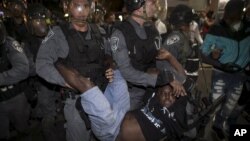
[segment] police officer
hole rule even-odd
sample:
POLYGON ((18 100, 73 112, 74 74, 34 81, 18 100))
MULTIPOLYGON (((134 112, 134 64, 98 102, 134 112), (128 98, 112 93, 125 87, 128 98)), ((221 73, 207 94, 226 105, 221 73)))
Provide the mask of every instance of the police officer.
POLYGON ((12 123, 17 131, 21 133, 26 133, 28 127, 29 111, 29 106, 27 102, 26 98, 23 92, 24 87, 20 81, 24 80, 28 76, 29 72, 29 64, 27 58, 24 53, 22 48, 18 42, 11 38, 6 35, 5 28, 2 21, 0 21, 0 79, 0 130, 1 134, 0 135, 0 139, 8 139, 10 136, 10 123, 12 123))
POLYGON ((6 30, 9 36, 13 37, 16 40, 20 43, 29 38, 28 29, 29 28, 25 25, 24 16, 26 9, 24 3, 21 1, 23 0, 9 0, 6 5, 8 6, 6 7, 10 14, 8 18, 6 18, 4 22, 6 26, 6 30))
MULTIPOLYGON (((186 75, 190 78, 196 80, 198 76, 199 60, 197 54, 197 50, 198 50, 197 46, 192 46, 191 44, 190 37, 190 24, 193 19, 193 13, 191 8, 185 5, 177 5, 173 11, 171 13, 169 20, 169 22, 172 27, 172 31, 169 32, 169 34, 166 39, 163 40, 163 44, 164 48, 171 52, 181 64, 182 64, 186 71, 186 75)), ((160 62, 156 65, 161 66, 165 68, 169 68, 171 66, 166 62, 160 62)), ((180 81, 184 82, 186 81, 186 77, 181 74, 180 75, 176 75, 176 76, 180 81)))
POLYGON ((108 69, 105 73, 105 69, 109 66, 104 67, 105 53, 105 41, 102 37, 98 27, 96 25, 87 23, 87 17, 89 16, 91 0, 71 0, 69 4, 70 18, 70 22, 65 23, 59 26, 53 27, 43 41, 37 55, 36 64, 36 70, 39 76, 43 78, 47 81, 51 83, 57 84, 64 87, 64 92, 67 98, 65 102, 64 111, 65 118, 67 122, 65 125, 66 131, 66 139, 69 141, 81 141, 90 139, 90 131, 86 129, 84 121, 81 118, 75 106, 76 100, 79 96, 77 96, 75 91, 68 90, 67 87, 70 88, 70 87, 56 69, 54 64, 59 58, 64 64, 72 67, 79 71, 83 75, 91 79, 94 83, 100 87, 100 89, 104 90, 108 82, 105 77, 106 73, 107 77, 112 79, 112 69, 108 69))
MULTIPOLYGON (((156 67, 156 60, 157 50, 162 46, 158 43, 161 42, 159 34, 152 24, 146 24, 154 14, 156 10, 154 0, 126 0, 125 5, 126 3, 127 12, 129 12, 130 16, 125 22, 119 24, 114 28, 118 29, 114 31, 111 37, 111 48, 114 59, 117 65, 123 76, 128 83, 130 96, 131 110, 137 109, 143 105, 143 98, 147 87, 154 87, 159 81, 161 77, 157 77, 157 73, 147 73, 150 69, 156 67)), ((174 80, 170 72, 167 79, 174 88, 174 92, 178 95, 185 92, 182 86, 178 81, 174 80)))
POLYGON ((30 4, 27 9, 27 22, 26 24, 30 27, 29 30, 31 37, 25 41, 25 51, 28 57, 30 62, 30 76, 27 81, 29 86, 27 89, 26 94, 29 98, 34 109, 32 112, 32 117, 36 119, 41 119, 42 130, 44 137, 46 141, 51 140, 60 140, 57 138, 61 136, 59 131, 55 131, 55 121, 57 114, 57 110, 56 101, 61 102, 59 91, 57 86, 49 83, 37 76, 35 72, 35 62, 38 50, 43 39, 47 34, 49 29, 49 25, 48 21, 50 17, 48 15, 48 9, 43 6, 44 5, 38 4, 30 4), (33 102, 35 98, 37 100, 36 105, 33 102))
MULTIPOLYGON (((167 49, 168 51, 172 53, 185 69, 185 71, 183 72, 177 71, 175 67, 174 69, 167 61, 158 61, 157 64, 158 67, 162 67, 170 70, 180 82, 184 83, 186 90, 189 94, 190 95, 189 100, 186 107, 188 116, 189 115, 193 115, 194 108, 192 104, 190 104, 190 100, 194 100, 192 96, 196 93, 191 93, 195 85, 195 81, 198 77, 199 59, 195 57, 198 57, 196 53, 198 52, 194 49, 199 49, 197 48, 192 48, 190 38, 190 24, 193 20, 193 13, 191 8, 185 5, 180 4, 182 5, 177 5, 173 10, 170 15, 169 22, 172 27, 172 31, 169 31, 168 35, 165 40, 164 38, 163 44, 163 48, 167 49)), ((196 137, 196 129, 194 128, 184 134, 190 138, 192 138, 196 137)), ((189 118, 188 117, 188 122, 191 123, 193 122, 193 119, 189 118)))
POLYGON ((26 40, 24 41, 25 43, 25 48, 26 54, 27 54, 31 57, 29 57, 33 63, 33 65, 30 65, 30 75, 35 74, 35 68, 34 64, 37 54, 38 50, 43 39, 47 34, 49 29, 49 23, 47 22, 49 19, 47 12, 48 10, 43 5, 39 4, 32 4, 28 7, 26 16, 27 20, 25 24, 30 28, 28 30, 31 36, 26 40), (27 49, 29 50, 26 50, 27 49))

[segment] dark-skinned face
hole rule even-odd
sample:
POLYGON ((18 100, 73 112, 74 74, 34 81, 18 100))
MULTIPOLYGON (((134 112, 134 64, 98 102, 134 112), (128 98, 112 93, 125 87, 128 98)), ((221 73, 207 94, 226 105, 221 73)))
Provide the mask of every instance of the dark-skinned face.
POLYGON ((48 26, 45 20, 46 19, 33 19, 31 22, 31 24, 33 28, 34 32, 33 30, 34 33, 33 34, 39 37, 43 37, 47 35, 48 31, 48 26))
POLYGON ((161 106, 169 108, 167 107, 169 107, 175 102, 176 98, 173 93, 172 90, 172 88, 168 85, 158 88, 157 97, 161 105, 161 106))

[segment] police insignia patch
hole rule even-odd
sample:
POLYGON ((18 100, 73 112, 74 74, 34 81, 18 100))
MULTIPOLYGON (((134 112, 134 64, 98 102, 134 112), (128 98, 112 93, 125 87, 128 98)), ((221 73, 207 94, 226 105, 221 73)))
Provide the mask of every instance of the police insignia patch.
POLYGON ((172 35, 174 36, 170 36, 167 40, 167 45, 171 45, 179 41, 180 39, 180 37, 176 35, 172 35))
POLYGON ((21 46, 18 42, 19 41, 13 41, 12 43, 12 47, 18 51, 19 52, 23 52, 23 48, 21 46))
POLYGON ((118 47, 119 40, 120 39, 116 37, 112 37, 110 42, 111 44, 111 49, 113 53, 115 53, 118 47))

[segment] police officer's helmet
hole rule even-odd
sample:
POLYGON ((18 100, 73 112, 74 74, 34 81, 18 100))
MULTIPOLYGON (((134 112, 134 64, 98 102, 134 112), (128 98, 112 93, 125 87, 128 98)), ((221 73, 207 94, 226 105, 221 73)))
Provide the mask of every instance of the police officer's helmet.
MULTIPOLYGON (((70 2, 74 0, 62 0, 70 3, 70 2)), ((92 2, 92 0, 88 0, 89 4, 93 3, 92 2)))
POLYGON ((105 8, 100 5, 96 5, 98 6, 95 6, 94 12, 96 13, 100 13, 101 15, 105 15, 106 13, 105 9, 103 9, 105 8))
POLYGON ((179 6, 178 4, 172 12, 171 12, 169 20, 169 23, 175 26, 185 25, 189 25, 189 24, 193 19, 194 18, 194 14, 191 8, 185 5, 181 4, 179 6))
POLYGON ((125 0, 124 2, 126 6, 126 8, 129 13, 133 12, 133 11, 138 9, 144 5, 145 4, 145 0, 125 0))
POLYGON ((7 3, 7 9, 10 10, 11 14, 12 12, 12 16, 16 17, 20 16, 24 13, 25 9, 25 7, 24 3, 20 0, 8 0, 7 3))
POLYGON ((49 10, 42 5, 40 4, 32 4, 31 6, 30 4, 27 10, 27 23, 30 28, 30 33, 34 35, 42 37, 46 35, 47 35, 48 30, 48 26, 50 23, 50 21, 49 10))
POLYGON ((7 35, 5 27, 1 19, 0 22, 0 45, 1 45, 5 42, 6 38, 6 33, 7 35))
POLYGON ((48 9, 43 6, 44 5, 38 4, 31 4, 33 5, 29 5, 27 11, 27 16, 28 20, 37 19, 44 19, 48 18, 49 12, 48 14, 48 9))

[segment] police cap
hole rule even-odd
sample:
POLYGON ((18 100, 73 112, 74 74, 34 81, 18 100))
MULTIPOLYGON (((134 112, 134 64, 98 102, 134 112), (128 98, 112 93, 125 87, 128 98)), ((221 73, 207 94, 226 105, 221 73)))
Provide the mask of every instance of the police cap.
POLYGON ((36 19, 44 19, 48 17, 48 9, 43 6, 43 5, 36 3, 37 4, 32 4, 28 6, 27 13, 28 18, 29 20, 36 19))
POLYGON ((179 6, 178 4, 172 12, 171 12, 169 20, 169 23, 175 26, 181 25, 185 25, 190 23, 193 19, 194 17, 194 13, 193 13, 191 8, 185 5, 181 4, 179 6))
POLYGON ((144 5, 146 0, 124 0, 124 2, 126 6, 126 8, 129 13, 133 12, 133 11, 138 9, 144 5))
MULTIPOLYGON (((93 3, 92 2, 92 0, 88 0, 89 4, 93 3)), ((70 2, 74 0, 62 0, 65 1, 67 1, 70 2)))

